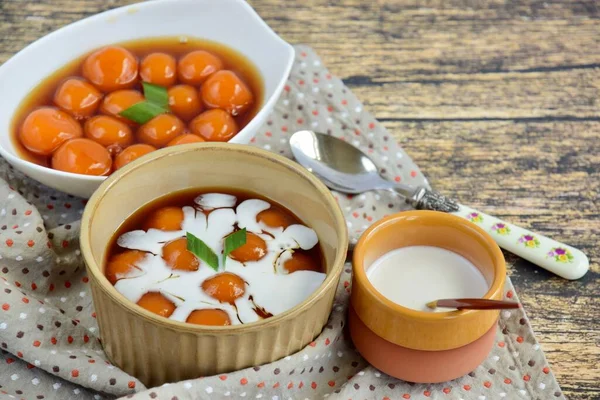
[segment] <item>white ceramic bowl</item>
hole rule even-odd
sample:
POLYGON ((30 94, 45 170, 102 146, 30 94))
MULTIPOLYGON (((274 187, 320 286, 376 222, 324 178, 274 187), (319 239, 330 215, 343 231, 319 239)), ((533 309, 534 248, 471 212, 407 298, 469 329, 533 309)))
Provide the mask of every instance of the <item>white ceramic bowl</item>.
POLYGON ((171 36, 187 36, 216 41, 236 50, 246 56, 259 70, 263 80, 264 88, 263 104, 258 113, 230 142, 237 143, 248 143, 266 119, 282 90, 291 68, 294 57, 294 48, 277 36, 244 0, 155 0, 114 9, 76 22, 45 36, 23 49, 0 67, 0 84, 3 94, 0 98, 0 153, 12 166, 40 182, 55 189, 88 199, 105 178, 68 173, 43 167, 20 158, 12 142, 10 130, 13 117, 20 104, 29 92, 45 78, 69 62, 99 47, 120 42, 145 38, 171 36))

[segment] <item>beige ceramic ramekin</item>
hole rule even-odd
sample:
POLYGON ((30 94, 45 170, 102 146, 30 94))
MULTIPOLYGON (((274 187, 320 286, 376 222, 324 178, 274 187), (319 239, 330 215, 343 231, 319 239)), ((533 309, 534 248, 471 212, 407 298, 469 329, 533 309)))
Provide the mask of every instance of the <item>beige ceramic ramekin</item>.
POLYGON ((104 349, 114 364, 138 378, 148 386, 225 372, 270 362, 299 350, 319 334, 328 318, 347 251, 347 232, 344 218, 335 200, 325 186, 303 168, 283 157, 250 146, 214 143, 202 143, 166 148, 147 155, 112 174, 90 198, 83 215, 81 230, 81 249, 88 271, 104 349), (159 197, 189 188, 206 189, 229 188, 257 193, 285 206, 316 231, 322 248, 327 276, 322 285, 305 301, 291 310, 259 322, 227 327, 206 327, 178 322, 157 316, 135 305, 115 290, 103 274, 107 247, 113 234, 126 218, 142 206, 159 197))

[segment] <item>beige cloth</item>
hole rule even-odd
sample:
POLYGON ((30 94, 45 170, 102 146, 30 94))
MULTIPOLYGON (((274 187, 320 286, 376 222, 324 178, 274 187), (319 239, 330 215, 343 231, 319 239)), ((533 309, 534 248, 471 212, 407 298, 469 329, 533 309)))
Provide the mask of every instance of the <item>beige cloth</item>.
MULTIPOLYGON (((351 267, 348 263, 342 275, 333 311, 327 326, 316 340, 300 352, 273 363, 227 374, 181 382, 150 389, 107 361, 100 343, 88 281, 78 247, 79 219, 86 201, 45 188, 11 168, 0 158, 0 351, 0 398, 47 399, 105 399, 123 396, 128 398, 169 400, 237 398, 278 400, 327 398, 334 399, 564 399, 522 310, 506 311, 501 314, 494 349, 486 361, 469 375, 447 383, 432 385, 412 384, 389 377, 367 364, 354 349, 344 328, 351 281, 351 267)), ((288 83, 269 121, 258 133, 252 144, 291 157, 287 140, 294 131, 308 128, 341 137, 371 154, 387 178, 417 184, 428 184, 417 168, 393 139, 367 112, 340 80, 331 76, 310 48, 297 45, 297 58, 288 83)), ((352 197, 336 194, 347 220, 353 242, 368 225, 385 215, 402 210, 405 206, 401 198, 386 192, 372 192, 352 197)), ((504 288, 507 298, 518 299, 509 280, 504 288)))

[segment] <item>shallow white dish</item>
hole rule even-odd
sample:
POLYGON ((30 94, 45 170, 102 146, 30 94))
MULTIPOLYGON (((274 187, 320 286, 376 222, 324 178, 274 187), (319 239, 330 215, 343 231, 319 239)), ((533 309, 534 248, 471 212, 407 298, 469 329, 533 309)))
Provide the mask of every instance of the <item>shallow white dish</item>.
POLYGON ((288 76, 294 59, 294 48, 274 33, 268 26, 244 0, 155 0, 114 9, 73 23, 45 36, 23 49, 0 67, 0 82, 4 95, 0 97, 0 155, 16 168, 45 185, 73 195, 88 198, 106 177, 79 175, 46 168, 20 158, 11 138, 11 121, 20 104, 30 91, 44 79, 69 62, 99 47, 120 42, 145 38, 171 36, 189 36, 219 42, 245 55, 259 70, 263 80, 264 88, 263 104, 255 117, 229 142, 236 143, 248 143, 268 116, 281 92, 288 76))

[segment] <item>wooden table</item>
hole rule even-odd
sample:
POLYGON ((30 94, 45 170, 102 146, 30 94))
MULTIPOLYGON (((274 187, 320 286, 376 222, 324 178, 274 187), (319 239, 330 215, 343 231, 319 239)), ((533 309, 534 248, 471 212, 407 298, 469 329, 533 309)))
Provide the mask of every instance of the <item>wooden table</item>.
MULTIPOLYGON (((252 4, 273 29, 290 43, 306 43, 315 48, 332 72, 343 79, 374 114, 404 146, 437 189, 460 199, 466 204, 578 247, 588 254, 592 262, 591 272, 575 283, 561 279, 506 253, 513 281, 562 388, 569 399, 600 398, 600 309, 599 244, 600 228, 600 8, 594 0, 556 2, 532 0, 469 2, 438 0, 423 2, 392 0, 362 1, 252 0, 252 4)), ((16 1, 4 0, 0 2, 0 61, 4 61, 33 40, 74 20, 132 1, 72 0, 16 1)))

